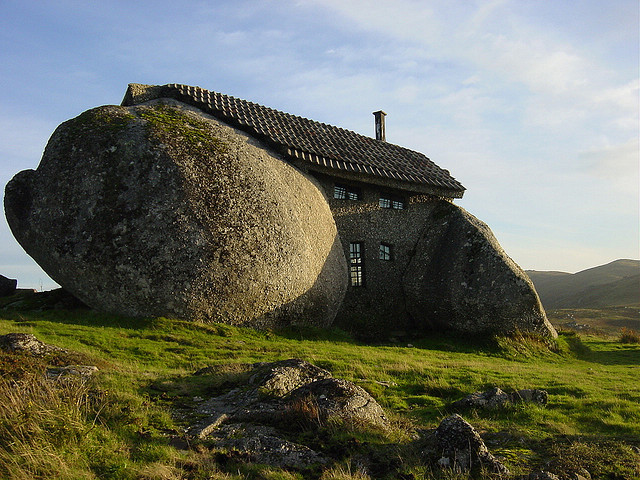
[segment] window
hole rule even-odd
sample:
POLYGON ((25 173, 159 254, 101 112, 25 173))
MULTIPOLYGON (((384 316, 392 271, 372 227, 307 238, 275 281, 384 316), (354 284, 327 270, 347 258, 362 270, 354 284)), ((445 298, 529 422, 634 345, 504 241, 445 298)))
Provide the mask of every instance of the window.
POLYGON ((362 200, 362 194, 360 189, 353 187, 342 185, 335 184, 334 189, 334 199, 362 200))
POLYGON ((405 209, 405 201, 399 197, 395 197, 387 195, 381 195, 379 201, 379 205, 381 208, 392 209, 405 209))
POLYGON ((387 261, 391 261, 392 259, 392 246, 388 244, 382 243, 380 244, 379 255, 379 259, 382 260, 387 261))
POLYGON ((362 242, 352 242, 350 245, 350 285, 356 287, 364 286, 363 265, 363 256, 364 246, 362 242))

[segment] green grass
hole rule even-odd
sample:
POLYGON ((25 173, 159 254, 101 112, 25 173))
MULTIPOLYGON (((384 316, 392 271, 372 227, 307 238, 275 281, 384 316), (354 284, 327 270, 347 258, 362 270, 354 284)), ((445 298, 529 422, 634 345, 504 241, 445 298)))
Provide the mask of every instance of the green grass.
POLYGON ((0 310, 0 333, 23 332, 35 334, 40 340, 68 349, 71 363, 91 363, 101 368, 98 377, 90 383, 43 388, 39 375, 49 363, 64 363, 65 357, 33 359, 21 363, 6 353, 0 359, 5 394, 16 377, 26 390, 14 400, 5 399, 0 437, 0 478, 38 478, 195 479, 306 478, 299 473, 229 462, 209 451, 205 443, 185 450, 172 446, 184 426, 176 412, 187 411, 194 403, 194 397, 217 394, 229 378, 240 379, 243 373, 228 367, 218 369, 219 375, 192 375, 196 370, 209 366, 300 358, 332 371, 333 375, 353 381, 371 393, 390 414, 396 426, 394 433, 356 432, 331 427, 302 433, 298 439, 336 452, 336 463, 312 474, 313 478, 370 478, 349 462, 361 454, 401 459, 398 464, 381 465, 379 475, 371 478, 395 478, 388 473, 392 467, 411 478, 467 478, 432 470, 411 438, 410 430, 435 428, 443 417, 453 413, 448 404, 466 394, 496 386, 506 391, 524 388, 544 388, 550 393, 548 406, 518 405, 500 412, 474 411, 460 412, 483 436, 491 452, 501 456, 511 471, 524 474, 552 460, 559 469, 580 462, 602 478, 639 478, 638 457, 631 447, 640 447, 640 344, 622 344, 615 339, 566 333, 551 345, 531 339, 489 339, 479 343, 442 334, 407 344, 368 345, 359 343, 341 331, 304 328, 262 332, 214 324, 197 324, 161 318, 133 319, 79 310, 28 311, 23 305, 22 310, 0 310), (17 439, 7 439, 11 426, 25 417, 35 423, 17 439), (380 454, 392 449, 396 456, 380 454), (27 399, 25 405, 18 407, 19 399, 27 399), (29 456, 24 452, 43 452, 29 456))

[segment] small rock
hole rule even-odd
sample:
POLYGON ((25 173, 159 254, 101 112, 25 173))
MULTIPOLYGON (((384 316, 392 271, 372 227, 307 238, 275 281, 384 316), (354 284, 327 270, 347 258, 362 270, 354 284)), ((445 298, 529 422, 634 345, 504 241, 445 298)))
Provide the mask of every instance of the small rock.
POLYGON ((451 405, 455 408, 479 408, 483 409, 486 408, 491 409, 504 408, 510 401, 510 396, 499 388, 497 387, 485 392, 475 392, 462 399, 457 401, 451 405))
POLYGON ((15 293, 17 286, 17 280, 8 278, 0 275, 0 297, 13 295, 15 293))
POLYGON ((519 390, 511 394, 508 394, 497 387, 484 392, 476 392, 453 403, 451 407, 458 408, 468 408, 495 409, 504 408, 511 404, 524 403, 530 403, 540 405, 546 405, 548 402, 548 394, 545 390, 531 389, 525 389, 519 390))
POLYGON ((548 403, 548 392, 544 390, 536 389, 523 389, 515 392, 510 396, 513 403, 531 403, 543 406, 548 403))
POLYGON ((75 377, 85 378, 85 379, 90 377, 97 373, 99 369, 95 366, 85 365, 68 365, 68 366, 48 368, 46 374, 49 379, 57 379, 62 377, 77 376, 75 377))
POLYGON ((54 352, 63 352, 66 351, 56 346, 46 344, 37 339, 33 334, 23 333, 11 333, 0 336, 0 349, 10 352, 20 352, 39 356, 54 352))
POLYGON ((456 414, 444 419, 436 430, 436 437, 439 450, 440 449, 442 457, 446 458, 453 459, 453 467, 465 471, 478 466, 484 466, 500 474, 509 474, 508 469, 501 463, 489 452, 482 439, 472 426, 459 415, 456 414))
POLYGON ((588 476, 585 476, 579 473, 575 472, 574 472, 569 475, 569 480, 591 480, 591 477, 589 473, 587 472, 586 472, 588 476))
POLYGON ((536 471, 538 472, 533 472, 529 474, 526 478, 526 480, 559 480, 559 477, 554 474, 550 472, 542 471, 536 471))

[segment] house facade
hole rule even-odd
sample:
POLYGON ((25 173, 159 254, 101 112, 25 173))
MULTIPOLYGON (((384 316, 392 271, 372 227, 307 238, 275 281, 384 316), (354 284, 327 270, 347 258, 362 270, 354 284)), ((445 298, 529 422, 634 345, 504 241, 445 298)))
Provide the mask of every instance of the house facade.
POLYGON ((130 84, 122 104, 128 106, 159 98, 170 98, 191 105, 263 142, 280 154, 284 160, 316 178, 323 188, 334 217, 348 267, 348 290, 336 321, 343 326, 365 323, 375 329, 378 324, 386 331, 401 330, 412 327, 405 304, 404 274, 415 252, 416 246, 432 211, 438 203, 462 197, 465 189, 448 171, 439 167, 423 154, 385 142, 384 112, 375 112, 375 138, 279 111, 250 102, 200 88, 175 84, 156 86, 130 84))

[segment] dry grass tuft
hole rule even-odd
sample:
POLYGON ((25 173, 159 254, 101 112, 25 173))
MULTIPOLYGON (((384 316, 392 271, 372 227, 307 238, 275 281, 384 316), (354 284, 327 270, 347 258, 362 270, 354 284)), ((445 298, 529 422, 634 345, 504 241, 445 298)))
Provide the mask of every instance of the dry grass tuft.
POLYGON ((621 330, 621 335, 619 339, 619 343, 636 344, 640 344, 640 332, 636 331, 632 329, 623 327, 621 330))
POLYGON ((0 477, 5 478, 44 478, 49 475, 53 478, 75 478, 79 470, 71 466, 85 463, 77 447, 92 428, 100 408, 97 404, 100 400, 92 397, 85 382, 75 379, 54 382, 41 377, 35 377, 26 381, 18 381, 0 377, 0 477))

